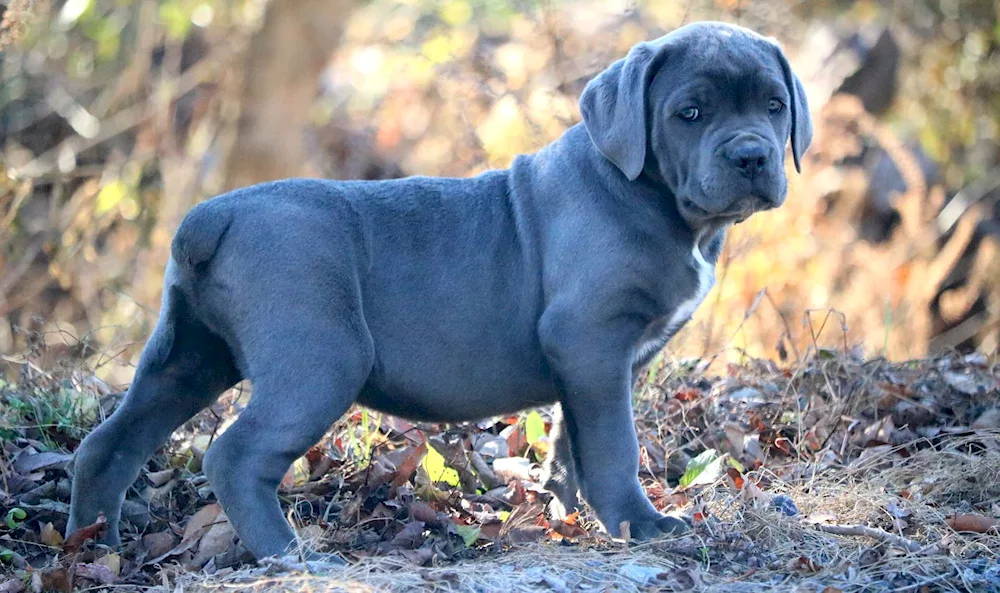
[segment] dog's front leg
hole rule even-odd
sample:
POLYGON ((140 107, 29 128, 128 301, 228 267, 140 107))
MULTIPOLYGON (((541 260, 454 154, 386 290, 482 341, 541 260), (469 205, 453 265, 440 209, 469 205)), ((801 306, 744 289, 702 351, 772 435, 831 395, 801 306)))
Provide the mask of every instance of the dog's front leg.
POLYGON ((562 391, 562 411, 578 473, 581 494, 610 535, 621 536, 622 522, 628 522, 630 535, 639 540, 687 530, 687 525, 682 520, 660 514, 646 496, 638 479, 639 452, 631 405, 631 328, 587 325, 583 312, 562 313, 552 309, 544 315, 540 327, 540 337, 551 365, 556 372, 562 391))

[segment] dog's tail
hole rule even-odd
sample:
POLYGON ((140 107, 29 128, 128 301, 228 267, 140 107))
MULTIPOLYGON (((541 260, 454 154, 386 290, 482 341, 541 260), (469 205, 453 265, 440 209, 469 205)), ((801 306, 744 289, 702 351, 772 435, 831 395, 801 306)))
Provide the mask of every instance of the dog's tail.
POLYGON ((192 269, 209 261, 216 251, 232 222, 232 213, 228 205, 218 200, 209 200, 195 206, 183 219, 173 239, 171 250, 174 261, 184 268, 192 269))

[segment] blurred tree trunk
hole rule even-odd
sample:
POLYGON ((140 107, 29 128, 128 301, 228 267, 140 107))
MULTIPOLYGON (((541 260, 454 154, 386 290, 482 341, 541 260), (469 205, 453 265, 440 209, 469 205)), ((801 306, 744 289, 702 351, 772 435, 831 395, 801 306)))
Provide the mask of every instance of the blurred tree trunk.
POLYGON ((308 169, 309 158, 304 139, 319 77, 340 40, 344 25, 356 4, 356 0, 272 0, 267 7, 262 26, 252 39, 243 68, 243 82, 239 99, 240 111, 236 134, 226 165, 225 178, 226 190, 280 178, 316 174, 308 169))

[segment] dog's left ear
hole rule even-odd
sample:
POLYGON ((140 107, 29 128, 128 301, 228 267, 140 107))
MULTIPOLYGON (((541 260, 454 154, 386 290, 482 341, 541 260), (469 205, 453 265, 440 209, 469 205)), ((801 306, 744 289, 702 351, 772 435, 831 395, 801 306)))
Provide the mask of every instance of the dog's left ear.
POLYGON ((787 59, 779 47, 778 57, 782 70, 785 84, 791 98, 790 110, 792 122, 791 135, 790 139, 795 167, 797 172, 801 173, 801 158, 811 143, 813 130, 809 109, 803 86, 800 80, 792 71, 787 59))
POLYGON ((588 83, 580 99, 580 106, 584 124, 592 141, 599 151, 620 170, 631 181, 635 180, 641 172, 645 162, 647 141, 647 119, 646 98, 649 86, 657 67, 664 57, 666 43, 660 41, 641 43, 633 47, 625 58, 618 60, 588 83))

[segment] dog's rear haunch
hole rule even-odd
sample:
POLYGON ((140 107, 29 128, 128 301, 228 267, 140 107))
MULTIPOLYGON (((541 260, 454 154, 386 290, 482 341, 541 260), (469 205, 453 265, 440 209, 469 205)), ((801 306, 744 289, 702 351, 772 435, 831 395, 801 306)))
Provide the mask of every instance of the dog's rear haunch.
POLYGON ((720 23, 697 23, 635 48, 589 82, 580 100, 583 121, 536 154, 517 157, 510 168, 467 179, 417 178, 369 182, 284 180, 241 189, 199 204, 178 228, 166 274, 160 319, 142 354, 134 380, 121 407, 82 442, 76 457, 69 531, 90 524, 102 511, 108 519, 107 544, 119 544, 118 524, 124 495, 147 459, 176 428, 243 378, 253 382, 253 398, 238 419, 209 449, 203 468, 244 545, 258 558, 291 553, 296 539, 279 507, 275 490, 290 464, 309 449, 353 402, 395 415, 429 421, 466 421, 557 402, 546 485, 554 495, 556 512, 569 512, 585 501, 612 536, 626 520, 633 538, 648 538, 688 528, 683 520, 660 514, 646 498, 637 477, 639 457, 630 399, 633 376, 687 320, 714 282, 714 265, 727 228, 757 211, 779 206, 786 196, 785 149, 787 143, 797 169, 813 132, 802 88, 777 44, 748 30, 720 23))

